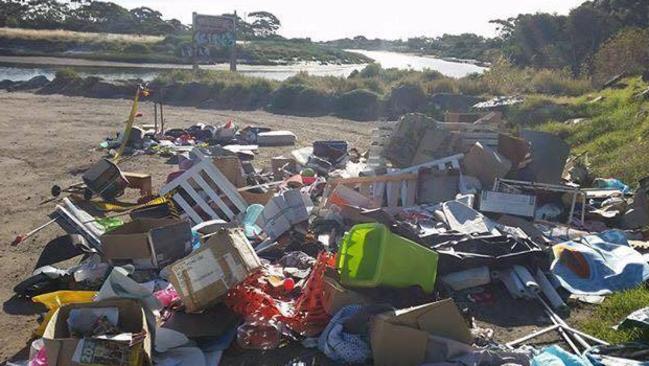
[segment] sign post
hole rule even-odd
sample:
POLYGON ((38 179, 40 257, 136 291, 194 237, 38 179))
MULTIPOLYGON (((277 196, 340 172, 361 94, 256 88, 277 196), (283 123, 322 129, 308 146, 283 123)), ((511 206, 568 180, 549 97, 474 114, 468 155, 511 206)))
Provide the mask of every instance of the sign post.
POLYGON ((213 46, 219 48, 230 48, 230 71, 236 71, 236 63, 237 59, 236 48, 236 10, 233 17, 204 15, 194 12, 192 26, 192 61, 194 70, 198 70, 198 58, 204 56, 209 56, 209 50, 206 46, 213 46))

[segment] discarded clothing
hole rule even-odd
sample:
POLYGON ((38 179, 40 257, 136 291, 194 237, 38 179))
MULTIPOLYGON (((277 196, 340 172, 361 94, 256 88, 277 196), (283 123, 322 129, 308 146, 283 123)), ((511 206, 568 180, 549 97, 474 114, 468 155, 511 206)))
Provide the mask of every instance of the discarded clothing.
POLYGON ((354 363, 364 363, 371 355, 371 350, 369 345, 365 342, 360 334, 345 333, 343 323, 363 309, 361 305, 347 305, 340 310, 331 320, 320 336, 318 343, 318 348, 328 357, 335 362, 354 363))
POLYGON ((585 236, 579 242, 573 241, 555 245, 553 249, 556 258, 552 265, 552 272, 564 288, 574 294, 585 295, 604 295, 638 286, 649 278, 649 266, 640 253, 630 247, 621 233, 616 231, 609 231, 596 235, 585 236))

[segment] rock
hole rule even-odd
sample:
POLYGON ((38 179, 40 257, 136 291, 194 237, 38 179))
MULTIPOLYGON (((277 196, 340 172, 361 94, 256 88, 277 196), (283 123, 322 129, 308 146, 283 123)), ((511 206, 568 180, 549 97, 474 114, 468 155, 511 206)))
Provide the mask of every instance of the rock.
POLYGON ((28 90, 39 89, 43 87, 49 83, 49 80, 44 75, 40 75, 32 78, 26 81, 16 83, 12 86, 6 89, 9 91, 19 91, 28 90))
POLYGON ((403 85, 393 88, 386 103, 388 116, 389 119, 396 119, 402 115, 408 113, 419 112, 426 102, 426 96, 424 92, 420 87, 413 85, 403 85))

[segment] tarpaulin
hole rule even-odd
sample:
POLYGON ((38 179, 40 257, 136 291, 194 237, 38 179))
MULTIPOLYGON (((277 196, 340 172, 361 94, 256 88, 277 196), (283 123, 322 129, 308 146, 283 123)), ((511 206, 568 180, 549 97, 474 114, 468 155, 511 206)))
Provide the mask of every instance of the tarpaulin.
POLYGON ((618 231, 608 231, 600 234, 586 236, 577 241, 570 241, 552 246, 556 258, 551 267, 552 272, 564 288, 574 294, 581 295, 604 295, 638 286, 649 278, 649 265, 640 253, 629 246, 623 234, 618 231))

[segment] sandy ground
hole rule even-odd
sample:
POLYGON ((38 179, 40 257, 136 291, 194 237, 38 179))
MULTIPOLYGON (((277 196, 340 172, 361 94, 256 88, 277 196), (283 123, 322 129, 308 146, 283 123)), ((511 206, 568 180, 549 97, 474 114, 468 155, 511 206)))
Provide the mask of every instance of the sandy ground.
MULTIPOLYGON (((2 93, 0 97, 0 207, 1 217, 0 240, 0 298, 4 304, 0 319, 0 357, 2 361, 22 355, 32 332, 36 327, 37 311, 32 306, 12 300, 13 286, 29 276, 41 250, 48 241, 64 232, 54 224, 15 248, 10 245, 17 234, 23 233, 47 221, 55 204, 39 204, 47 199, 52 185, 68 186, 81 180, 77 172, 103 156, 95 148, 104 138, 122 129, 130 108, 130 102, 126 100, 105 100, 59 96, 42 96, 26 93, 2 93)), ((196 122, 219 124, 231 119, 240 125, 251 124, 279 129, 287 129, 297 133, 299 146, 308 146, 314 139, 343 139, 362 149, 367 147, 372 124, 347 121, 331 117, 311 118, 274 115, 259 111, 253 112, 211 111, 179 107, 166 107, 165 116, 169 127, 187 127, 196 122)), ((470 307, 480 310, 477 317, 481 326, 495 328, 497 340, 510 340, 532 331, 538 326, 546 325, 547 321, 540 310, 526 303, 506 301, 507 294, 495 287, 496 303, 470 307)), ((152 173, 155 191, 174 167, 165 163, 166 159, 148 156, 139 156, 121 165, 124 170, 152 173)), ((293 147, 262 149, 256 160, 259 167, 272 156, 289 152, 293 147)), ((254 357, 245 362, 231 362, 238 364, 269 364, 287 362, 285 357, 267 358, 264 363, 254 357)), ((140 123, 152 121, 152 104, 144 103, 140 110, 145 113, 140 123)))

